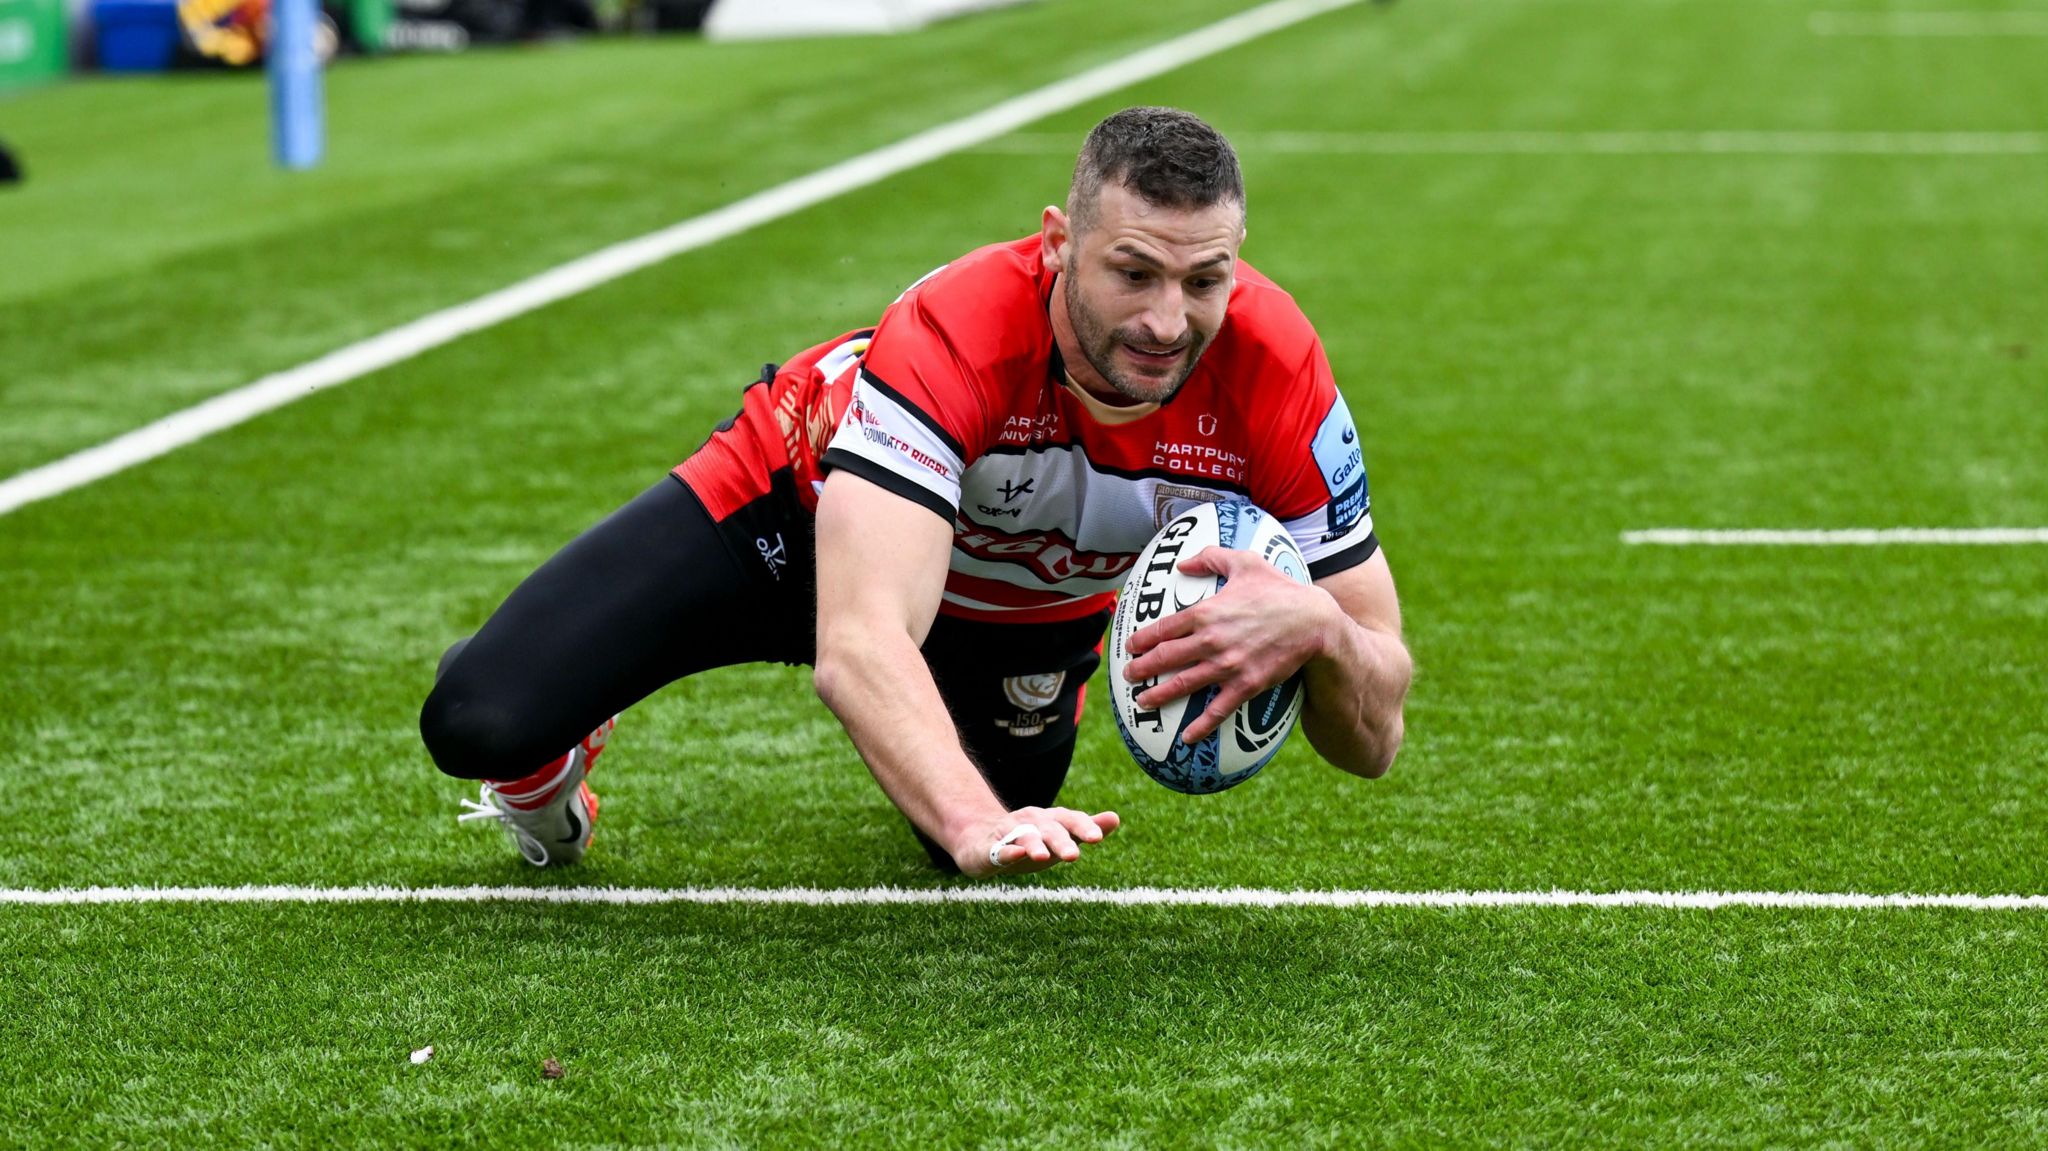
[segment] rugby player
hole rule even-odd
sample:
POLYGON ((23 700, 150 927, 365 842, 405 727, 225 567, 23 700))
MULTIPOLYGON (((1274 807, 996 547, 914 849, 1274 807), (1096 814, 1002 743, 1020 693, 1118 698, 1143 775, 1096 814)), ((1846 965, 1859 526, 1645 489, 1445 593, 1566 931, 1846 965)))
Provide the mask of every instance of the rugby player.
POLYGON ((1209 548, 1182 569, 1228 577, 1223 591, 1132 636, 1131 679, 1161 678, 1138 702, 1150 707, 1214 684, 1220 691, 1185 737, 1197 741, 1252 695, 1304 671, 1303 732, 1326 761, 1365 778, 1387 771, 1403 738, 1402 706, 1411 676, 1392 577, 1373 528, 1358 432, 1313 328, 1288 295, 1237 257, 1245 235, 1246 196, 1235 152, 1209 124, 1176 109, 1132 108, 1097 124, 1080 151, 1064 208, 1046 207, 1037 235, 972 251, 911 285, 872 326, 831 339, 761 373, 736 413, 670 475, 577 539, 521 584, 475 635, 445 653, 420 721, 427 748, 443 772, 483 783, 467 817, 500 821, 532 864, 575 863, 588 849, 599 807, 585 780, 622 710, 670 682, 708 668, 758 660, 813 665, 815 689, 938 864, 974 876, 1041 870, 1072 859, 1117 828, 1119 816, 1055 807, 1116 589, 1147 540, 1195 501, 1247 498, 1283 520, 1309 564, 1313 584, 1297 585, 1250 553, 1209 548))

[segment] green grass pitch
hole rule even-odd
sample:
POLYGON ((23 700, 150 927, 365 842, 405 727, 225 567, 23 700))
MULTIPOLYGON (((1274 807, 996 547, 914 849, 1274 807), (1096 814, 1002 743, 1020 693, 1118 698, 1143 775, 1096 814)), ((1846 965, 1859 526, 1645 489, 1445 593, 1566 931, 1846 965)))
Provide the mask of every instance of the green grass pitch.
MULTIPOLYGON (((1094 119, 1129 102, 1185 105, 1239 140, 1251 189, 1249 259, 1291 289, 1320 328, 1360 428, 1419 671, 1402 760, 1371 784, 1329 770, 1299 741, 1246 787, 1194 800, 1146 781, 1093 709, 1066 798, 1124 814, 1126 829, 1077 864, 1018 886, 2048 893, 2048 547, 1656 548, 1623 546, 1628 529, 2048 526, 2048 38, 1816 35, 1813 10, 1893 11, 1853 0, 1407 0, 1335 12, 442 348, 0 521, 0 888, 216 884, 942 886, 797 669, 734 668, 680 684, 629 713, 594 783, 606 801, 595 850, 575 874, 536 873, 455 813, 465 788, 432 770, 413 727, 436 655, 562 542, 656 479, 730 412, 758 365, 870 320, 907 282, 970 246, 1031 231, 1094 119), (1460 133, 1779 133, 1774 150, 1428 148, 1460 133), (1955 132, 2016 142, 2001 155, 1886 147, 1955 132)), ((957 1146, 2024 1146, 2048 1142, 2048 923, 2039 912, 1525 909, 1339 911, 1097 906, 649 907, 486 905, 0 907, 0 1145, 957 1146)), ((304 176, 269 169, 259 77, 77 82, 0 101, 0 128, 31 180, 0 195, 0 477, 37 466, 257 377, 1227 15, 1236 3, 1048 0, 898 39, 717 46, 677 39, 352 63, 329 74, 330 159, 304 176)))

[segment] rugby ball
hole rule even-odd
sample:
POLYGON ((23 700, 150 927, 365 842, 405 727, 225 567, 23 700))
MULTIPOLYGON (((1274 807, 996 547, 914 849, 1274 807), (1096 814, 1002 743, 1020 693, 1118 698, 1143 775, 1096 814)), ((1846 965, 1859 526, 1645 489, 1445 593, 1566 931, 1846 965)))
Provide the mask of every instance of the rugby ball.
POLYGON ((1126 647, 1132 634, 1178 611, 1190 608, 1222 590, 1222 577, 1181 573, 1179 564, 1211 546, 1252 551, 1298 583, 1310 583, 1306 562, 1284 526, 1269 514, 1247 502, 1200 503, 1169 521, 1141 552, 1124 585, 1110 629, 1109 658, 1112 709, 1123 740, 1140 767, 1165 787, 1187 794, 1209 794, 1229 788, 1255 775, 1277 752, 1296 723, 1304 688, 1299 674, 1243 703, 1219 729, 1192 745, 1181 740, 1182 731, 1205 711, 1217 692, 1213 686, 1154 708, 1140 708, 1135 699, 1157 681, 1128 682, 1123 671, 1133 658, 1126 647))

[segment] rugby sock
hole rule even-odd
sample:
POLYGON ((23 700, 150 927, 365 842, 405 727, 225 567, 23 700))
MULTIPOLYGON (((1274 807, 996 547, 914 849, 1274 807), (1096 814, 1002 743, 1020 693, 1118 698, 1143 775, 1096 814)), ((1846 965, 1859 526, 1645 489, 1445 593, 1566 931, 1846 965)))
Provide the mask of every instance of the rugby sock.
POLYGON ((508 806, 521 810, 534 810, 545 806, 553 800, 570 771, 571 753, 565 753, 529 775, 513 780, 486 780, 496 795, 508 806))
MULTIPOLYGON (((521 810, 536 810, 553 801, 570 772, 572 752, 558 757, 527 776, 510 780, 485 780, 506 805, 521 810)), ((585 754, 586 771, 593 766, 606 747, 609 736, 616 724, 616 716, 602 724, 578 744, 585 754)))

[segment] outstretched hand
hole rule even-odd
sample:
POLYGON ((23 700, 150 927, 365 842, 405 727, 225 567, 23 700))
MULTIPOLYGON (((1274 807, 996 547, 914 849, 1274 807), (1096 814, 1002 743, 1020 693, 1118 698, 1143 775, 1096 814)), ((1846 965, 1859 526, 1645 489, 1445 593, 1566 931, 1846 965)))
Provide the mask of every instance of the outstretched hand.
POLYGON ((1079 860, 1081 844, 1098 843, 1120 826, 1120 818, 1113 810, 1092 814, 1066 808, 1025 807, 970 827, 953 856, 963 875, 976 878, 1044 871, 1061 863, 1079 860))
POLYGON ((1222 576, 1226 585, 1215 595, 1131 634, 1127 649, 1135 658, 1125 668, 1125 677, 1135 683, 1158 677, 1157 684, 1135 698, 1141 707, 1156 707, 1214 684, 1219 690, 1205 711, 1184 730, 1183 741, 1192 745, 1216 729, 1246 700, 1283 682, 1324 651, 1343 614, 1333 597, 1312 585, 1298 584, 1252 552, 1209 547, 1177 565, 1183 574, 1222 576))

